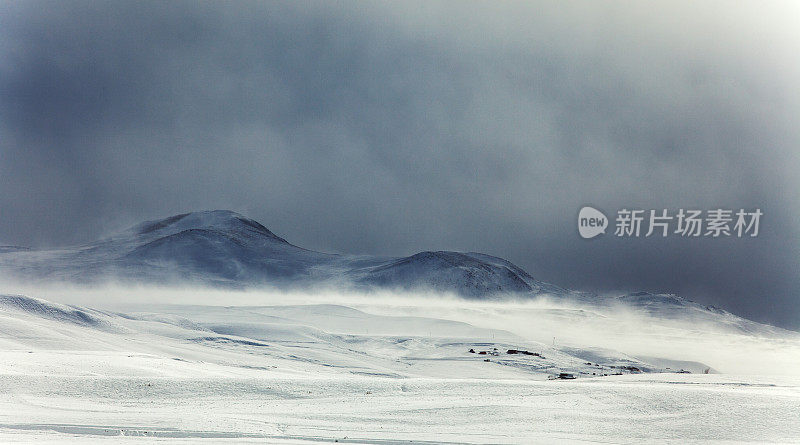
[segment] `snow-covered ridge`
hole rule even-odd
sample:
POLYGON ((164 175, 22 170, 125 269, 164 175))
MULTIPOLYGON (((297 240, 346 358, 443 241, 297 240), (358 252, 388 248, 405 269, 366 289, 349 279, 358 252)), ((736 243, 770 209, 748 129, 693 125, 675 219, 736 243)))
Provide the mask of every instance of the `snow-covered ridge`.
POLYGON ((0 312, 11 316, 17 314, 38 319, 45 319, 61 324, 91 328, 111 332, 120 332, 119 326, 109 322, 107 314, 95 310, 69 305, 65 305, 23 295, 0 295, 0 312))
POLYGON ((76 324, 90 326, 97 326, 100 322, 98 319, 86 311, 81 309, 21 295, 0 295, 0 309, 7 311, 12 311, 23 312, 55 320, 65 321, 76 324))

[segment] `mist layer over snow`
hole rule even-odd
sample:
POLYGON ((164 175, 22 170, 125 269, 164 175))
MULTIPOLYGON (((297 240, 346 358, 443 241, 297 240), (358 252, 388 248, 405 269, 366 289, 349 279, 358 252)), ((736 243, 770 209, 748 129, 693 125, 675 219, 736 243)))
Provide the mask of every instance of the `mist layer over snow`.
MULTIPOLYGON (((651 295, 644 306, 628 298, 541 296, 534 299, 493 300, 487 301, 466 300, 454 294, 445 294, 432 291, 411 293, 387 291, 353 292, 332 288, 321 288, 311 291, 290 291, 266 288, 239 290, 198 287, 179 288, 151 286, 128 287, 122 286, 83 287, 63 283, 57 286, 27 286, 17 283, 7 286, 27 295, 39 295, 53 301, 118 311, 158 309, 166 305, 187 306, 281 306, 336 305, 386 317, 426 317, 464 323, 478 328, 505 332, 517 338, 560 348, 600 348, 633 356, 666 358, 704 363, 716 371, 730 373, 800 375, 800 333, 753 322, 714 308, 706 308, 673 296, 660 300, 651 295)), ((368 334, 369 326, 347 323, 343 334, 368 334)), ((423 329, 410 325, 403 329, 402 335, 424 336, 430 334, 423 329)), ((308 323, 314 326, 327 323, 324 315, 308 323)))

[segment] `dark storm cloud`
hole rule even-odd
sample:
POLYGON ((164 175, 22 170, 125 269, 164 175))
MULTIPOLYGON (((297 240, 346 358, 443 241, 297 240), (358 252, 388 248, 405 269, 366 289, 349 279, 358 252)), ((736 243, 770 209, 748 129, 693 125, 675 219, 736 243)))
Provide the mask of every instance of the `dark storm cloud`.
POLYGON ((794 29, 792 4, 748 7, 709 3, 694 6, 568 3, 504 4, 493 9, 470 3, 378 3, 4 2, 0 4, 0 235, 2 243, 46 246, 81 243, 138 221, 197 209, 230 208, 253 217, 296 244, 319 250, 401 255, 425 249, 480 250, 508 258, 544 280, 582 289, 675 291, 758 319, 800 327, 798 192, 799 34, 794 29), (582 204, 592 204, 612 215, 618 208, 761 208, 765 213, 759 238, 743 240, 623 240, 608 236, 587 242, 576 237, 575 217, 582 204))

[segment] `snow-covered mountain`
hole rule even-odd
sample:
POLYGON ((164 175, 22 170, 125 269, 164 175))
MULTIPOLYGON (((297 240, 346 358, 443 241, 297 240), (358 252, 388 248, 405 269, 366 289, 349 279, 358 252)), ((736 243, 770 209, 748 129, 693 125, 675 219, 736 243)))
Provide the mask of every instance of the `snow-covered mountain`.
POLYGON ((662 321, 677 320, 724 328, 740 332, 782 334, 783 330, 744 319, 717 308, 703 306, 675 295, 640 292, 621 296, 603 297, 593 294, 572 291, 537 280, 523 269, 504 259, 473 252, 424 251, 407 257, 382 257, 322 253, 295 246, 257 222, 232 211, 217 210, 181 214, 158 220, 144 222, 103 240, 73 248, 54 250, 35 250, 17 246, 0 248, 0 274, 37 282, 45 280, 65 281, 83 284, 108 280, 121 283, 174 284, 189 283, 239 288, 267 285, 280 288, 304 289, 321 286, 360 291, 380 289, 450 293, 473 299, 514 296, 522 299, 544 295, 566 301, 576 301, 581 307, 605 310, 617 306, 643 313, 662 321))
POLYGON ((110 238, 72 249, 40 251, 11 248, 0 250, 0 270, 6 273, 31 278, 59 279, 82 282, 106 279, 116 279, 164 283, 184 281, 245 287, 260 284, 306 286, 316 284, 335 283, 362 288, 375 287, 410 290, 422 288, 474 297, 483 297, 503 293, 559 293, 565 290, 536 280, 519 267, 503 259, 476 253, 438 252, 422 252, 405 258, 385 258, 365 256, 327 254, 304 249, 289 243, 255 221, 231 211, 217 210, 182 214, 159 220, 144 222, 110 238))

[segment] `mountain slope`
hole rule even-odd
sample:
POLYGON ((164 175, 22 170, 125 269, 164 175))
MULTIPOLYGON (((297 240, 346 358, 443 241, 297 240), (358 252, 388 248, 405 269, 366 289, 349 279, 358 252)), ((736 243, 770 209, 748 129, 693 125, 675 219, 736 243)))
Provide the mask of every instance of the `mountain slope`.
POLYGON ((357 283, 410 290, 417 288, 428 288, 438 291, 452 291, 459 288, 462 295, 474 297, 506 292, 527 293, 533 290, 527 281, 534 281, 532 277, 519 268, 516 272, 506 265, 487 262, 465 253, 449 252, 423 252, 404 258, 394 259, 381 264, 352 271, 350 275, 354 277, 357 283))
POLYGON ((684 323, 692 323, 698 331, 712 329, 723 329, 727 331, 749 334, 772 336, 794 336, 795 332, 781 328, 756 322, 736 315, 714 306, 706 306, 674 294, 658 294, 646 292, 636 292, 616 297, 612 297, 601 303, 605 306, 611 306, 618 305, 638 312, 663 322, 674 321, 684 323))

